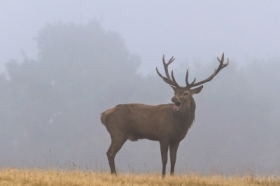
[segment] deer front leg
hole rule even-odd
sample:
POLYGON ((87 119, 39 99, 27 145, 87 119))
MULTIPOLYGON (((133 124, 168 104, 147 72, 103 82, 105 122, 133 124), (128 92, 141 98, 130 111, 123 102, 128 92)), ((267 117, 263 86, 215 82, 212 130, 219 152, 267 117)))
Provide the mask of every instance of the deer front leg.
POLYGON ((170 175, 174 175, 174 171, 176 160, 176 156, 178 147, 180 142, 178 142, 170 144, 170 150, 169 148, 170 154, 170 158, 171 166, 170 175))
POLYGON ((160 144, 161 153, 162 161, 162 177, 164 177, 166 173, 166 166, 168 158, 167 154, 168 152, 168 144, 169 146, 168 142, 164 141, 161 141, 160 144))

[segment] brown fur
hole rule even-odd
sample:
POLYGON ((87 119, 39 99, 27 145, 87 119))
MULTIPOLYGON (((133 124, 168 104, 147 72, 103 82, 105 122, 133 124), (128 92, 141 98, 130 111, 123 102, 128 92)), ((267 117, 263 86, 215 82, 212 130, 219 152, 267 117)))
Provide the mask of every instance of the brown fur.
POLYGON ((101 121, 106 127, 108 131, 112 136, 114 132, 122 132, 126 137, 128 139, 135 141, 139 139, 147 139, 152 140, 159 141, 168 137, 171 140, 178 136, 178 133, 185 133, 186 135, 187 130, 191 125, 194 119, 195 103, 193 102, 194 105, 191 112, 187 113, 178 119, 178 113, 173 112, 173 104, 165 104, 154 106, 150 105, 138 104, 127 104, 117 105, 116 107, 109 109, 102 113, 101 121))
POLYGON ((105 126, 106 122, 106 119, 109 114, 113 112, 114 108, 110 108, 112 109, 109 109, 105 111, 101 114, 101 121, 105 126))

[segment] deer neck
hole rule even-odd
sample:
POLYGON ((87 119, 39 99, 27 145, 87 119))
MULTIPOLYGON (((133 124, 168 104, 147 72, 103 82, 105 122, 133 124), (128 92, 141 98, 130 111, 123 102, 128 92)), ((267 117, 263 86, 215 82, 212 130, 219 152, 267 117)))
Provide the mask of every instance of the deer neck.
POLYGON ((192 97, 190 101, 190 105, 189 109, 185 110, 184 110, 181 112, 174 113, 176 114, 176 118, 178 119, 177 121, 182 124, 185 125, 190 126, 193 122, 195 118, 195 112, 196 106, 195 102, 193 98, 192 97))

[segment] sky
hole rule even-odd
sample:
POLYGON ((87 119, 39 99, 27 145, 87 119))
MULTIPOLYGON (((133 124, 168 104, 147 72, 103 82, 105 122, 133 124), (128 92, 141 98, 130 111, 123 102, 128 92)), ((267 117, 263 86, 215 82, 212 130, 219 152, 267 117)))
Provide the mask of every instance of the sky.
POLYGON ((252 0, 244 1, 240 0, 230 1, 219 0, 205 1, 200 0, 194 1, 145 0, 139 1, 133 0, 127 1, 123 0, 119 1, 106 0, 100 1, 76 0, 62 0, 58 1, 40 0, 42 1, 30 0, 21 1, 17 0, 2 0, 0 8, 0 49, 1 51, 0 62, 3 71, 3 64, 12 59, 22 60, 22 51, 30 58, 37 58, 37 48, 35 38, 39 30, 48 23, 66 22, 77 23, 86 23, 94 19, 100 20, 103 26, 106 30, 115 31, 121 35, 129 51, 141 57, 142 64, 139 68, 139 73, 145 75, 151 73, 155 73, 155 66, 160 63, 163 53, 168 57, 174 56, 179 61, 187 64, 194 61, 210 62, 223 52, 231 60, 243 66, 249 60, 259 60, 280 59, 280 54, 278 49, 280 44, 280 26, 279 22, 280 12, 280 1, 269 1, 252 0))

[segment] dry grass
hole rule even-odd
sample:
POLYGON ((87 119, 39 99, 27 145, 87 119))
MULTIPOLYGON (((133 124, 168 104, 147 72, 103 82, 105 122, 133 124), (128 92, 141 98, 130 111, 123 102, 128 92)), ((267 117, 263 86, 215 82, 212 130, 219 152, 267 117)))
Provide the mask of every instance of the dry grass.
POLYGON ((0 185, 3 186, 55 186, 104 186, 112 185, 117 186, 137 186, 141 185, 150 186, 171 186, 175 185, 188 186, 280 186, 280 178, 272 177, 259 177, 245 176, 241 177, 237 176, 228 177, 218 176, 202 176, 193 174, 189 175, 174 176, 174 177, 167 176, 163 180, 159 174, 122 174, 116 176, 112 176, 108 173, 90 172, 86 172, 75 170, 68 171, 54 170, 45 170, 37 169, 23 170, 8 168, 4 169, 0 169, 0 185))

